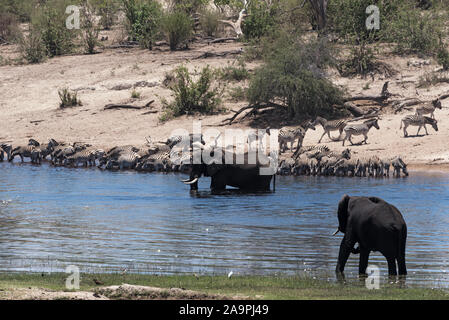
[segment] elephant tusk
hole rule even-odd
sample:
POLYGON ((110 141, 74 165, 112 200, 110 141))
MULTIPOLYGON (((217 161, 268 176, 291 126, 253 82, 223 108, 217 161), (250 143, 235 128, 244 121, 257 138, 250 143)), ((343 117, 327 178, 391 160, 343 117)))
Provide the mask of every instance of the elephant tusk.
POLYGON ((187 179, 183 180, 179 180, 184 183, 191 181, 190 180, 190 179, 187 179))
POLYGON ((189 184, 189 185, 193 184, 197 182, 199 178, 196 178, 191 181, 184 182, 185 184, 189 184))
POLYGON ((333 234, 332 236, 336 236, 334 235, 338 234, 339 230, 338 228, 333 234))

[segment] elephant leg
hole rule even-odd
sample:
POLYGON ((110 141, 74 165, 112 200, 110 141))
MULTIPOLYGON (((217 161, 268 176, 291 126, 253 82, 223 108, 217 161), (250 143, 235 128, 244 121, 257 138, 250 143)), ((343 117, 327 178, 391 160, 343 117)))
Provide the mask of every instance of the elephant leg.
POLYGON ((360 246, 359 269, 359 274, 363 274, 364 275, 366 274, 366 270, 368 265, 368 261, 370 252, 367 248, 360 246))
POLYGON ((336 272, 339 273, 343 273, 345 265, 354 246, 356 241, 352 240, 346 233, 342 241, 340 247, 337 265, 336 268, 336 272))
POLYGON ((387 258, 388 268, 389 276, 395 276, 397 275, 396 264, 396 259, 391 257, 389 257, 387 258))

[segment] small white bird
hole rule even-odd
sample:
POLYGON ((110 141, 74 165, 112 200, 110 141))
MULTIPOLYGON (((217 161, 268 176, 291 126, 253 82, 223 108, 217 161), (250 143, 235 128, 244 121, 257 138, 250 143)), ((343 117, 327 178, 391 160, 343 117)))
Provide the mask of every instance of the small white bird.
POLYGON ((233 276, 233 271, 230 271, 228 274, 228 278, 231 278, 232 274, 233 276))

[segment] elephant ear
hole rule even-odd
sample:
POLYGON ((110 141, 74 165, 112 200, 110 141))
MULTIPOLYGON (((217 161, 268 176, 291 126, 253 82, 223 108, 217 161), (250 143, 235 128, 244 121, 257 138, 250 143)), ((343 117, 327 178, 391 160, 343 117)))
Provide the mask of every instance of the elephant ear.
POLYGON ((350 198, 349 196, 345 194, 340 201, 338 207, 339 230, 345 234, 348 217, 348 206, 350 198))

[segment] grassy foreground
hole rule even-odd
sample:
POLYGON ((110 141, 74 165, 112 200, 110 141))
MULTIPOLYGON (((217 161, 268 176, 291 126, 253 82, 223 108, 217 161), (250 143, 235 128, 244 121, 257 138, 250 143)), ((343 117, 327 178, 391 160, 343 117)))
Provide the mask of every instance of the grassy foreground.
MULTIPOLYGON (((235 276, 231 278, 224 276, 200 276, 188 275, 162 276, 138 274, 81 274, 80 291, 90 291, 100 287, 123 284, 123 283, 164 288, 180 288, 212 294, 220 294, 228 297, 243 296, 253 299, 420 299, 449 299, 449 292, 441 289, 419 288, 407 287, 402 289, 397 285, 382 285, 380 290, 370 290, 366 289, 363 282, 359 281, 343 284, 297 276, 286 277, 270 276, 235 276)), ((38 288, 64 292, 69 291, 65 287, 65 282, 68 275, 64 273, 43 274, 39 273, 0 273, 0 298, 5 297, 9 290, 18 289, 38 288)))

